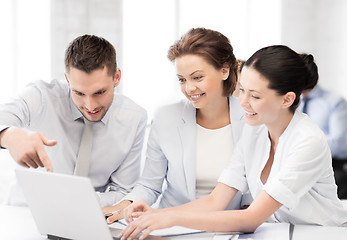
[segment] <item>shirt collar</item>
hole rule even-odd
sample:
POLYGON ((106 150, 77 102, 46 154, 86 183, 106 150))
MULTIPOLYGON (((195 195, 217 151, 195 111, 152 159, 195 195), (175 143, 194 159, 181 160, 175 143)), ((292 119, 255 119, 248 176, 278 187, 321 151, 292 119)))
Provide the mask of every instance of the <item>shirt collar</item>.
POLYGON ((112 106, 114 103, 114 101, 113 101, 109 108, 106 112, 106 113, 100 121, 101 122, 105 125, 108 123, 111 113, 110 113, 112 110, 112 106))
POLYGON ((280 142, 282 138, 286 138, 285 136, 289 133, 287 132, 292 132, 291 128, 295 128, 296 123, 304 116, 304 114, 298 111, 295 111, 293 116, 291 120, 286 128, 279 138, 279 140, 280 142))
POLYGON ((318 97, 316 96, 320 96, 322 92, 322 89, 317 85, 316 84, 315 88, 313 88, 311 92, 308 94, 308 98, 312 99, 318 97))
POLYGON ((323 90, 317 85, 309 92, 309 93, 306 98, 305 98, 302 93, 300 97, 301 102, 303 102, 307 99, 313 99, 318 97, 322 95, 323 90))
POLYGON ((79 110, 75 105, 73 101, 71 96, 71 92, 69 90, 69 100, 71 112, 72 120, 74 120, 74 121, 82 118, 83 116, 81 112, 79 110))

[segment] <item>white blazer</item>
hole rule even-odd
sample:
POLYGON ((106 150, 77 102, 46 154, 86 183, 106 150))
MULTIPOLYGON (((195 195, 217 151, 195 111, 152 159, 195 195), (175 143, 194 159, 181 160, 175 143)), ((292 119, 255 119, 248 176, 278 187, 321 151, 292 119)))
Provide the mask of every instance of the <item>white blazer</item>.
MULTIPOLYGON (((182 101, 169 105, 161 107, 156 113, 152 121, 148 142, 146 160, 142 175, 135 187, 124 199, 135 200, 142 200, 150 205, 156 202, 160 195, 157 207, 162 208, 180 205, 195 200, 196 180, 196 109, 187 99, 182 101), (167 186, 163 188, 164 179, 166 182, 167 186)), ((244 112, 240 106, 238 98, 233 97, 229 97, 230 115, 234 144, 239 140, 244 123, 243 117, 244 112)), ((236 209, 240 207, 240 201, 241 195, 239 194, 234 199, 231 208, 236 209)))

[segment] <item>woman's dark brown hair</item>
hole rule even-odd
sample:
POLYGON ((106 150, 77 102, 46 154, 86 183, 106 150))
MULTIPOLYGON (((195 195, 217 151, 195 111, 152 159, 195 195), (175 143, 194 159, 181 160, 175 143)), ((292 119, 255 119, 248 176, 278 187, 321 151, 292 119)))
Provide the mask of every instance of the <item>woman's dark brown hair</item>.
POLYGON ((260 49, 256 52, 245 62, 244 67, 249 67, 254 69, 269 80, 269 88, 275 90, 280 95, 284 95, 289 92, 295 92, 296 97, 290 109, 293 113, 300 102, 300 96, 303 90, 311 89, 318 83, 318 69, 311 54, 299 54, 288 47, 283 45, 275 45, 260 49))

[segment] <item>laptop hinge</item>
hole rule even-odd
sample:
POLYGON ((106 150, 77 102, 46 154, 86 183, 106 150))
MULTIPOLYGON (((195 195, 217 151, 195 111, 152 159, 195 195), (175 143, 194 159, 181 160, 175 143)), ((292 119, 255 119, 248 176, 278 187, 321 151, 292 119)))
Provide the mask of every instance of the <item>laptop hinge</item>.
POLYGON ((53 235, 47 234, 47 238, 53 240, 73 240, 71 239, 65 238, 53 235))

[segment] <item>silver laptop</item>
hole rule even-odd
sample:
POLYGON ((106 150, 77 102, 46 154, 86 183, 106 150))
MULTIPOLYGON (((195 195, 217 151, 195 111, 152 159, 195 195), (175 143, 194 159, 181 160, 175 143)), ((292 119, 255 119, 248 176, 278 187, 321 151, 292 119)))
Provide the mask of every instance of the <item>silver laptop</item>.
POLYGON ((50 239, 74 239, 93 240, 97 239, 110 240, 116 239, 121 230, 110 228, 108 226, 91 182, 89 178, 54 173, 50 173, 23 169, 16 169, 16 173, 18 181, 22 189, 38 229, 40 233, 50 239))

